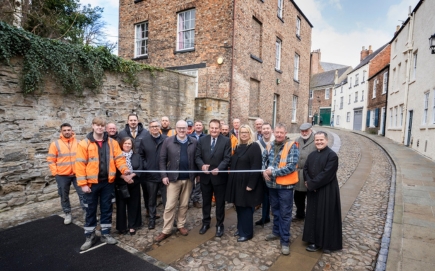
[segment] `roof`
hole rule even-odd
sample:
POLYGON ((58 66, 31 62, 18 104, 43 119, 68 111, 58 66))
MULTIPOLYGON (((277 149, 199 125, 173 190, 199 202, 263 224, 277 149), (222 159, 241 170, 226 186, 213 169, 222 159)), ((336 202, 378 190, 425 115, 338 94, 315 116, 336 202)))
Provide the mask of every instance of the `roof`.
POLYGON ((370 61, 371 60, 386 47, 389 43, 386 43, 386 44, 382 46, 362 60, 350 73, 354 72, 355 71, 365 65, 369 63, 370 61))
POLYGON ((340 64, 325 62, 320 62, 321 67, 322 67, 325 72, 327 71, 339 69, 346 67, 350 67, 349 66, 340 64))
POLYGON ((292 1, 292 3, 298 11, 304 18, 307 21, 311 28, 313 28, 313 25, 311 23, 302 11, 298 6, 293 0, 290 0, 291 3, 292 1))
MULTIPOLYGON (((404 28, 406 26, 410 19, 409 15, 407 18, 402 24, 400 28, 395 34, 390 42, 390 43, 394 41, 399 34, 404 28)), ((417 12, 417 11, 424 1, 425 0, 420 0, 415 7, 412 12, 413 13, 417 12)))
POLYGON ((310 86, 312 88, 329 85, 333 85, 335 84, 334 79, 335 81, 335 71, 337 70, 338 74, 338 78, 350 68, 350 66, 345 66, 344 68, 333 70, 328 71, 326 72, 315 74, 311 77, 310 86))

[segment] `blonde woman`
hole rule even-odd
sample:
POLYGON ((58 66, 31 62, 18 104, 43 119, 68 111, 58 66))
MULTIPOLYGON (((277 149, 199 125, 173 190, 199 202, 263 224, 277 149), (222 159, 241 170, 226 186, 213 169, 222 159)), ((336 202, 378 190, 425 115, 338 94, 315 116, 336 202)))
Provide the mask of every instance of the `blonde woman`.
POLYGON ((236 207, 237 217, 237 232, 233 235, 238 236, 237 242, 244 242, 253 238, 253 214, 255 206, 261 204, 263 197, 263 193, 262 177, 260 172, 230 172, 233 170, 260 170, 262 167, 262 158, 260 146, 255 141, 254 133, 248 125, 242 125, 239 130, 238 143, 231 160, 231 164, 226 193, 226 199, 229 203, 233 203, 236 207))

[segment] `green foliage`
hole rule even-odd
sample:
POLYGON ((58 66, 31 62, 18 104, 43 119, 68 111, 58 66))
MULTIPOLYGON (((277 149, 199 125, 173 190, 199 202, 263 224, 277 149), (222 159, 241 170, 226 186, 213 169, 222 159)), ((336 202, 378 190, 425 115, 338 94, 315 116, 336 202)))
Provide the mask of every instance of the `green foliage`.
POLYGON ((144 64, 140 64, 129 60, 125 60, 114 55, 104 46, 94 47, 87 45, 71 44, 67 44, 57 40, 53 40, 40 37, 20 29, 15 28, 5 23, 0 21, 0 61, 6 61, 8 64, 11 57, 23 56, 23 72, 21 80, 22 89, 25 94, 33 93, 41 90, 45 76, 51 76, 61 86, 63 94, 72 93, 82 95, 84 89, 87 88, 94 92, 101 90, 103 76, 105 71, 121 72, 126 76, 124 82, 137 86, 137 72, 144 70, 155 71, 163 71, 163 69, 144 64))

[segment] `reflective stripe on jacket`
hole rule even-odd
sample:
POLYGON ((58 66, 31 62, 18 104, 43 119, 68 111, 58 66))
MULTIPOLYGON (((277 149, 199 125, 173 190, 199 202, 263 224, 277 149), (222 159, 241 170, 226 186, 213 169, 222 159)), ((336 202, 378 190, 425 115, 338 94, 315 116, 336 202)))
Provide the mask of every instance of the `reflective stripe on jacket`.
MULTIPOLYGON (((299 179, 297 170, 296 170, 291 173, 287 175, 283 176, 277 176, 276 179, 276 183, 280 185, 292 185, 297 183, 299 179)), ((282 168, 286 166, 287 164, 287 157, 291 148, 293 144, 297 144, 295 145, 298 146, 298 143, 294 142, 286 142, 283 149, 281 153, 280 160, 278 167, 278 168, 282 168)), ((297 169, 297 164, 296 167, 297 169)))
POLYGON ((58 175, 75 175, 75 164, 77 145, 77 141, 73 132, 71 138, 66 138, 61 134, 59 139, 55 141, 50 144, 49 151, 47 157, 47 161, 51 172, 53 176, 58 175))
MULTIPOLYGON (((100 163, 97 143, 91 141, 88 137, 78 143, 76 161, 75 167, 76 171, 77 182, 79 186, 98 184, 99 165, 100 163)), ((106 155, 108 160, 106 164, 108 165, 108 182, 110 183, 114 182, 117 168, 123 175, 128 169, 125 157, 124 157, 117 141, 111 138, 105 136, 105 140, 109 146, 109 151, 106 155)))

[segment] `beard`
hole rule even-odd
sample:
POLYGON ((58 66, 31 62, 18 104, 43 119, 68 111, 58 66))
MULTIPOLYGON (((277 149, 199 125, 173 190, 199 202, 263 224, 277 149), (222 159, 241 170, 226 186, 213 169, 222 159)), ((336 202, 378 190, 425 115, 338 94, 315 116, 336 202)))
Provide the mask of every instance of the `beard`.
POLYGON ((303 136, 305 135, 301 135, 301 138, 305 140, 306 140, 312 135, 311 134, 307 135, 303 136))

